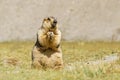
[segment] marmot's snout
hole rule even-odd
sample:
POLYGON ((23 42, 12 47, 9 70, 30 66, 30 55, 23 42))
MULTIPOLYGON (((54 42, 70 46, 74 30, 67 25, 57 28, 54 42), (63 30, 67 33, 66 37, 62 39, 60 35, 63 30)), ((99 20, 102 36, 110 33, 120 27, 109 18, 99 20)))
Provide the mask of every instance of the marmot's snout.
POLYGON ((57 24, 57 20, 55 18, 52 24, 52 28, 55 28, 57 24))

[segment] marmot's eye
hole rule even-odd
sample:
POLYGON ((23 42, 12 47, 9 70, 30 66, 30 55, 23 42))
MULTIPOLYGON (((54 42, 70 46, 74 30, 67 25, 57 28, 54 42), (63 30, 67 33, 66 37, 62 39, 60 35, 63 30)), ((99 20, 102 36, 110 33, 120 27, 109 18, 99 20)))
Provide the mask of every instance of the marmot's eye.
POLYGON ((47 19, 50 21, 50 18, 47 19))

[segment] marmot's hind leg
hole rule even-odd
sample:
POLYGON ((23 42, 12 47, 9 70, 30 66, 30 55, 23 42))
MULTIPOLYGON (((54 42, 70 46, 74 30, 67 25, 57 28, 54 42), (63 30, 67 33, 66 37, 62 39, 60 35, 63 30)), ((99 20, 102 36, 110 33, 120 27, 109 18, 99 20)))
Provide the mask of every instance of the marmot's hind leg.
POLYGON ((41 69, 42 67, 38 59, 37 61, 36 59, 32 62, 32 66, 31 64, 32 68, 38 69, 41 69))

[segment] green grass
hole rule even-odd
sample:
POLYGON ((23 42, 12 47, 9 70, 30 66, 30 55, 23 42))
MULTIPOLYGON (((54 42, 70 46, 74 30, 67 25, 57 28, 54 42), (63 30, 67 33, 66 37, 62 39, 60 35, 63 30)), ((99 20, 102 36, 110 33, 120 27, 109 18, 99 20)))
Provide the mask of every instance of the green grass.
MULTIPOLYGON (((29 42, 31 41, 25 42, 19 42, 16 41, 12 42, 4 42, 0 43, 0 80, 120 80, 120 60, 116 61, 115 63, 107 64, 101 67, 99 67, 96 69, 93 68, 95 67, 83 66, 81 69, 79 65, 75 64, 76 66, 77 67, 73 70, 64 69, 55 71, 55 70, 50 69, 45 71, 43 70, 41 70, 31 69, 31 51, 34 44, 34 42, 29 42), (17 59, 20 62, 18 66, 14 66, 10 65, 5 66, 3 60, 7 58, 10 57, 17 59)), ((120 52, 120 42, 84 42, 80 41, 76 42, 69 42, 63 41, 61 46, 62 48, 65 67, 70 63, 81 62, 85 62, 91 60, 97 60, 107 55, 114 54, 114 52, 120 52)))

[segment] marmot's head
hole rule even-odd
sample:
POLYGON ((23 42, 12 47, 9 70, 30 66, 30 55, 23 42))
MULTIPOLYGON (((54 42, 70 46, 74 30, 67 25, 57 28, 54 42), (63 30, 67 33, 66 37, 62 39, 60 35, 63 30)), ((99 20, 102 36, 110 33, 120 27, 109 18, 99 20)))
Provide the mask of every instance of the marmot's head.
POLYGON ((44 19, 43 22, 42 26, 43 28, 48 30, 51 31, 56 29, 57 27, 57 21, 55 17, 48 17, 44 19))

